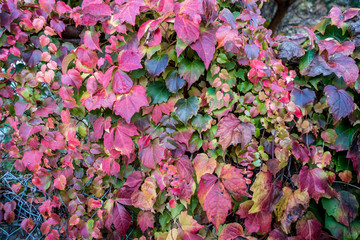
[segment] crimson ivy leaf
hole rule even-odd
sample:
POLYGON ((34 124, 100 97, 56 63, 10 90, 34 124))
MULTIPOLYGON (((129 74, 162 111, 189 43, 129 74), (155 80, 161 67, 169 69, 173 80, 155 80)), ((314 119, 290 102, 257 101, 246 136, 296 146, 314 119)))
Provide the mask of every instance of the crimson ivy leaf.
POLYGON ((304 238, 305 239, 312 240, 318 240, 321 234, 321 223, 315 218, 309 219, 303 218, 299 220, 296 225, 297 234, 304 238))
POLYGON ((200 26, 201 18, 197 18, 193 20, 189 19, 189 17, 187 16, 176 16, 174 24, 174 28, 179 38, 183 40, 185 42, 190 43, 194 42, 199 38, 200 32, 200 26))
POLYGON ((267 232, 270 231, 271 227, 272 216, 270 212, 262 211, 255 213, 249 213, 249 211, 252 207, 253 205, 253 201, 249 200, 246 201, 240 204, 238 211, 236 212, 240 217, 241 218, 245 218, 245 226, 247 230, 247 234, 260 232, 262 234, 267 232))
POLYGON ((24 153, 22 160, 25 167, 29 169, 31 171, 36 170, 37 166, 38 168, 41 163, 41 161, 43 154, 44 153, 37 150, 32 150, 24 153))
POLYGON ((314 101, 315 97, 315 92, 307 88, 303 89, 303 90, 296 88, 294 88, 291 93, 291 97, 293 98, 293 102, 298 106, 302 108, 303 108, 314 101))
POLYGON ((113 223, 116 230, 123 236, 125 236, 127 231, 131 224, 131 216, 124 206, 117 202, 115 202, 113 210, 113 223))
POLYGON ((178 171, 181 177, 187 181, 188 183, 191 181, 194 174, 194 168, 192 163, 187 155, 183 155, 182 157, 176 160, 176 165, 178 169, 178 171))
POLYGON ((120 70, 128 72, 133 70, 140 69, 142 68, 141 61, 141 60, 138 54, 135 52, 131 50, 124 50, 120 52, 118 57, 119 67, 120 70))
POLYGON ((179 91, 185 84, 186 83, 184 79, 181 77, 180 76, 176 70, 174 70, 167 75, 166 80, 166 85, 170 92, 175 93, 179 91))
POLYGON ((296 159, 300 159, 302 162, 307 163, 309 160, 309 151, 307 147, 302 144, 298 143, 295 139, 292 144, 292 152, 296 159))
POLYGON ((151 169, 155 169, 157 164, 162 160, 165 159, 165 151, 166 149, 164 145, 159 143, 159 140, 157 139, 146 148, 141 150, 140 153, 139 158, 140 156, 140 160, 145 166, 146 167, 151 169))
POLYGON ((310 196, 315 199, 317 203, 322 196, 329 197, 336 197, 339 195, 338 194, 335 190, 331 188, 328 182, 329 177, 326 173, 325 171, 320 168, 316 168, 309 170, 308 166, 304 166, 301 170, 299 176, 299 183, 301 191, 307 190, 310 196))
POLYGON ((148 106, 149 104, 145 94, 146 90, 140 85, 134 85, 129 93, 121 95, 119 99, 115 102, 114 107, 114 111, 116 115, 120 115, 122 117, 129 123, 133 115, 140 110, 140 107, 144 106, 148 106))
POLYGON ((199 100, 196 96, 192 96, 187 99, 180 99, 176 102, 175 107, 175 113, 178 118, 185 124, 186 124, 189 119, 193 116, 196 115, 199 109, 199 100))
POLYGON ((206 31, 201 33, 201 34, 198 40, 190 46, 192 49, 196 51, 198 55, 203 61, 205 65, 205 66, 207 70, 213 58, 215 51, 215 47, 216 41, 214 31, 213 29, 209 29, 206 31))
POLYGON ((154 228, 154 217, 153 213, 149 212, 146 212, 142 211, 138 213, 137 218, 137 222, 140 228, 143 233, 149 228, 154 228))
POLYGON ((354 110, 355 106, 352 98, 351 97, 345 90, 339 89, 331 85, 327 85, 324 89, 327 98, 327 102, 330 107, 331 112, 334 117, 334 121, 336 122, 342 118, 346 117, 347 116, 354 110))
POLYGON ((221 232, 219 236, 218 240, 233 240, 237 239, 238 236, 243 236, 244 234, 242 226, 238 223, 234 222, 235 223, 230 223, 225 226, 225 227, 221 232))
POLYGON ((199 184, 198 196, 201 204, 208 217, 209 221, 213 223, 217 231, 220 225, 224 223, 228 214, 231 209, 231 199, 223 184, 219 181, 217 177, 211 174, 207 173, 208 174, 203 175, 199 184))
POLYGON ((220 137, 219 143, 224 151, 231 145, 236 145, 241 142, 242 148, 252 140, 252 136, 255 132, 255 127, 253 123, 249 122, 241 122, 234 114, 230 113, 219 121, 218 128, 215 137, 220 137))
POLYGON ((198 59, 191 61, 187 59, 184 58, 180 63, 179 70, 180 75, 188 82, 188 88, 199 79, 200 76, 204 73, 205 67, 202 61, 198 60, 198 59))
POLYGON ((168 55, 162 55, 160 56, 156 55, 151 58, 152 59, 148 59, 145 61, 145 65, 148 72, 153 76, 157 76, 164 72, 166 67, 168 64, 168 55))
POLYGON ((295 57, 299 58, 303 56, 305 54, 305 50, 299 46, 299 45, 292 41, 285 41, 280 45, 278 57, 281 58, 285 58, 288 60, 290 60, 295 57))
POLYGON ((118 128, 116 128, 114 136, 114 148, 122 153, 122 154, 127 156, 130 157, 130 155, 133 151, 133 148, 134 144, 131 137, 130 137, 118 128))
POLYGON ((124 94, 129 93, 133 86, 133 82, 131 78, 124 72, 118 69, 114 72, 113 77, 113 90, 115 94, 124 94))
POLYGON ((240 169, 237 168, 229 164, 227 164, 223 166, 220 177, 222 182, 228 191, 235 196, 238 197, 246 196, 251 197, 251 196, 247 191, 248 186, 247 185, 245 179, 242 174, 240 169))

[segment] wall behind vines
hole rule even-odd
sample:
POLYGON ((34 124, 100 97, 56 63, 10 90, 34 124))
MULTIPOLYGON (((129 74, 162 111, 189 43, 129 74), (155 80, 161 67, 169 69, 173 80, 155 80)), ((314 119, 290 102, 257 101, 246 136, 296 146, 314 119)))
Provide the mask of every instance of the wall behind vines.
POLYGON ((0 65, 2 69, 0 87, 1 170, 0 203, 0 236, 5 239, 19 238, 48 239, 329 239, 357 239, 360 233, 358 211, 360 170, 359 105, 360 9, 341 10, 335 7, 317 26, 305 28, 307 35, 271 36, 271 31, 263 27, 265 20, 259 13, 264 1, 166 0, 153 1, 133 0, 83 0, 80 6, 71 7, 62 1, 49 0, 29 1, 9 0, 0 4, 0 65))

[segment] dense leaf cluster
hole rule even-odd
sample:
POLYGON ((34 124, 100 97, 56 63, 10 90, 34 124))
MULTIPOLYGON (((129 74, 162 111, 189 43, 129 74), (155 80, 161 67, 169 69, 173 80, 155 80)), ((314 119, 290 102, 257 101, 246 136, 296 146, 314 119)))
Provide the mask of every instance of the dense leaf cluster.
MULTIPOLYGON (((17 171, 17 175, 31 174, 31 184, 40 191, 31 191, 21 182, 12 182, 11 194, 26 193, 27 200, 39 210, 43 221, 26 218, 21 220, 22 231, 17 232, 18 237, 39 227, 45 239, 239 239, 320 239, 357 239, 360 234, 359 204, 360 156, 360 113, 359 109, 360 89, 359 70, 360 60, 360 9, 341 10, 335 7, 316 27, 304 29, 305 35, 271 37, 271 31, 264 27, 265 20, 259 13, 264 1, 166 0, 83 0, 80 6, 71 7, 62 1, 48 0, 31 1, 9 0, 0 4, 0 65, 2 69, 0 86, 1 174, 17 171)), ((3 230, 14 222, 19 204, 18 200, 6 201, 0 197, 0 223, 3 230)))

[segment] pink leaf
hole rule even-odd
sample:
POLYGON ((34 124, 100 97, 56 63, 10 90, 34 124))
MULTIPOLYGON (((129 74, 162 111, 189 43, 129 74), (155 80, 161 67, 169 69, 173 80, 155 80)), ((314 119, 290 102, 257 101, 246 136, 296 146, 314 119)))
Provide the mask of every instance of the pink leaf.
POLYGON ((28 168, 31 171, 36 170, 36 169, 41 163, 41 159, 43 155, 43 153, 39 151, 35 150, 30 150, 32 151, 27 151, 23 156, 22 160, 24 164, 24 166, 28 168))
POLYGON ((133 82, 131 78, 125 73, 122 71, 118 69, 117 69, 114 74, 113 79, 113 90, 115 94, 122 94, 129 93, 131 89, 133 86, 133 82))
POLYGON ((207 70, 213 58, 215 51, 215 46, 216 42, 214 30, 211 30, 211 29, 201 33, 200 37, 196 42, 189 46, 197 52, 199 56, 203 61, 205 65, 205 66, 207 70))
POLYGON ((141 60, 138 54, 135 52, 131 50, 124 50, 120 52, 118 57, 119 67, 120 70, 128 72, 134 70, 142 68, 141 61, 141 60))
POLYGON ((139 111, 142 106, 147 106, 149 105, 148 101, 146 97, 146 92, 145 88, 140 85, 134 85, 129 93, 121 95, 119 99, 115 102, 114 107, 114 111, 116 115, 121 115, 119 116, 123 117, 129 124, 132 117, 135 113, 139 111))

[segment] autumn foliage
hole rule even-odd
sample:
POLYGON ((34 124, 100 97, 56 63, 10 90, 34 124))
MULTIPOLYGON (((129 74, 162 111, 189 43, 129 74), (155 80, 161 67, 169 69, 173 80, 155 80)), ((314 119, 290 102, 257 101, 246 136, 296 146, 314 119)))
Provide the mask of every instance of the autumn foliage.
POLYGON ((360 235, 359 201, 360 161, 360 77, 360 9, 341 10, 336 7, 313 28, 300 27, 304 33, 292 36, 273 36, 260 12, 263 1, 167 0, 82 0, 80 6, 70 6, 70 1, 40 0, 36 1, 8 0, 0 4, 0 104, 1 155, 0 162, 0 239, 21 238, 38 232, 44 239, 183 239, 187 240, 214 239, 357 239, 360 235), (30 204, 29 215, 22 215, 25 204, 30 204), (14 222, 21 226, 21 230, 11 233, 14 222), (20 202, 20 195, 27 198, 25 203, 20 202))

